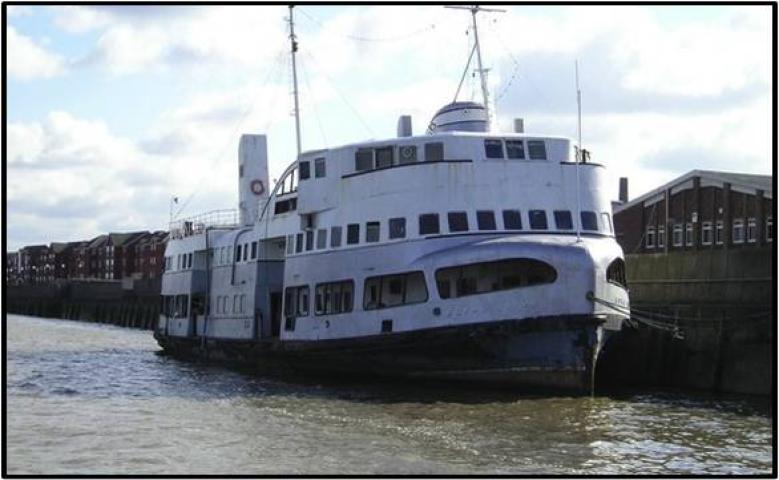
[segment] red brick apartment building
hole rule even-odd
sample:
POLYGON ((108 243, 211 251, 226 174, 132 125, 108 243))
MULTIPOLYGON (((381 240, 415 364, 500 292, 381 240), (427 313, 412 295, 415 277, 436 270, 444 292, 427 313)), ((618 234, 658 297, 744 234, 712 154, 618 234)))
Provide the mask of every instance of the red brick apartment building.
POLYGON ((774 222, 772 206, 773 184, 771 176, 741 174, 715 171, 694 170, 639 197, 615 206, 614 211, 614 220, 617 239, 626 254, 639 253, 659 253, 684 250, 746 248, 765 245, 774 241, 774 222))

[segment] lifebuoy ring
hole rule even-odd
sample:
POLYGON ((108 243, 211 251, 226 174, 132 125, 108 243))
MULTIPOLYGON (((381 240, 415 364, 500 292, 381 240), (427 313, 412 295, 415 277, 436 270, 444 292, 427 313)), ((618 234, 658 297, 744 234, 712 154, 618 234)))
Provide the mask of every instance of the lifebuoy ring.
POLYGON ((253 193, 258 196, 263 194, 265 191, 264 185, 262 181, 260 180, 253 180, 250 184, 250 188, 252 192, 253 193))

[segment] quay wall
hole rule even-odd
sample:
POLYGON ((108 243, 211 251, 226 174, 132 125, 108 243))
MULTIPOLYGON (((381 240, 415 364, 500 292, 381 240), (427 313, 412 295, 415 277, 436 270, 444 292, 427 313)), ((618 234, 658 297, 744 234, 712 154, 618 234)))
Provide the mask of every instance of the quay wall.
POLYGON ((129 284, 112 281, 62 281, 54 284, 6 286, 6 309, 8 313, 111 324, 130 328, 153 329, 160 312, 159 292, 160 288, 159 280, 136 281, 129 284))
POLYGON ((631 255, 626 256, 627 276, 633 313, 679 327, 679 336, 637 321, 635 328, 626 327, 612 341, 598 368, 598 379, 606 386, 646 386, 697 389, 720 392, 769 395, 774 389, 774 371, 773 358, 776 317, 774 267, 775 261, 773 246, 744 249, 703 250, 631 255))

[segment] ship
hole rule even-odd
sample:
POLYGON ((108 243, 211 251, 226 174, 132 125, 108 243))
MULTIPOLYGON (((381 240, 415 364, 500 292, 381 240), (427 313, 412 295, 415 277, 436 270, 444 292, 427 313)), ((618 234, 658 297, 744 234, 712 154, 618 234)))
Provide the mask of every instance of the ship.
MULTIPOLYGON (((592 391, 598 359, 610 338, 630 316, 623 252, 615 239, 604 166, 591 161, 584 149, 568 137, 529 134, 518 120, 513 132, 498 132, 491 118, 486 83, 482 75, 483 102, 455 100, 438 110, 424 133, 414 136, 410 116, 400 116, 396 136, 313 151, 301 151, 294 55, 298 48, 290 6, 290 32, 299 153, 272 188, 269 183, 266 135, 243 134, 238 145, 238 210, 213 212, 171 222, 161 293, 162 310, 153 335, 166 353, 181 357, 235 361, 243 364, 318 374, 340 374, 493 384, 514 388, 592 391)), ((478 71, 484 74, 477 34, 478 71)), ((474 32, 479 6, 472 6, 474 32)))

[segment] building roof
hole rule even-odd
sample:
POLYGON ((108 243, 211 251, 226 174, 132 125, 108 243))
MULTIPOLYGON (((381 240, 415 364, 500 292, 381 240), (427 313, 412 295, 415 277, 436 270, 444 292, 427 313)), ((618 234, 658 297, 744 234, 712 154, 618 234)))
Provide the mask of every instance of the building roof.
POLYGON ((723 187, 725 183, 730 183, 732 189, 755 195, 758 190, 763 190, 765 198, 772 198, 773 192, 773 177, 769 175, 758 175, 719 171, 699 170, 695 169, 685 174, 636 198, 614 207, 614 213, 621 211, 663 194, 666 190, 682 186, 696 177, 700 177, 702 186, 716 186, 723 187))
POLYGON ((51 251, 58 254, 63 252, 73 247, 73 242, 69 243, 65 242, 53 242, 50 246, 51 251))
POLYGON ((94 248, 102 246, 106 243, 108 239, 108 235, 103 234, 98 236, 91 240, 88 244, 88 248, 94 248))

